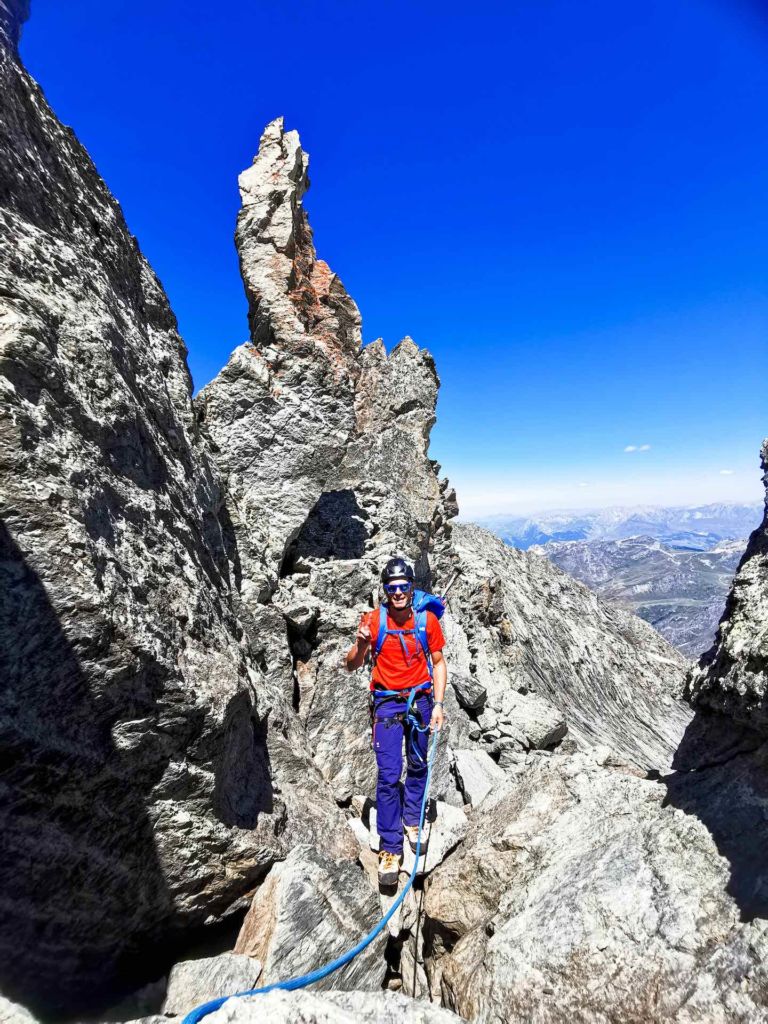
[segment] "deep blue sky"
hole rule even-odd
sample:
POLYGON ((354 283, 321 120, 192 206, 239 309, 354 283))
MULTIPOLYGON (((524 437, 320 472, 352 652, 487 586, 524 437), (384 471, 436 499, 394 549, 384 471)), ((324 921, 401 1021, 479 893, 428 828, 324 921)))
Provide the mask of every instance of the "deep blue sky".
POLYGON ((335 0, 301 3, 181 0, 32 0, 32 16, 24 31, 21 53, 62 120, 73 126, 125 211, 130 226, 165 285, 189 349, 196 388, 208 382, 247 335, 245 305, 232 238, 239 201, 236 175, 250 163, 265 123, 282 113, 311 155, 308 207, 319 254, 337 271, 362 310, 365 341, 383 336, 389 348, 407 333, 434 353, 443 384, 431 451, 457 486, 464 512, 644 502, 669 503, 760 498, 757 448, 767 430, 768 242, 767 184, 768 24, 744 0, 644 0, 637 2, 550 0, 469 4, 335 0))

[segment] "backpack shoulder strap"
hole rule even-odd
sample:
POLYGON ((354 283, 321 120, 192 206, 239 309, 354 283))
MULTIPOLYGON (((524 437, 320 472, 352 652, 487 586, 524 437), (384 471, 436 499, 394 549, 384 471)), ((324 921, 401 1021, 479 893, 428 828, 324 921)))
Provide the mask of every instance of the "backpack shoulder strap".
POLYGON ((380 604, 378 610, 378 632, 374 650, 374 656, 377 656, 380 652, 387 635, 388 623, 387 609, 384 604, 380 604))
POLYGON ((414 612, 415 629, 416 635, 424 653, 431 672, 431 656, 429 648, 427 630, 427 609, 414 612))

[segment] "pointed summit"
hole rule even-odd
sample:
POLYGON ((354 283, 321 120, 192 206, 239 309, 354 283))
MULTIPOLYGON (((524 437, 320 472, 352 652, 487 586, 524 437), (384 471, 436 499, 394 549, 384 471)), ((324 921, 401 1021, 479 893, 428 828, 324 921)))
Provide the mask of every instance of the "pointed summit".
POLYGON ((297 131, 285 131, 283 117, 278 117, 267 125, 261 137, 259 150, 251 166, 239 176, 239 185, 243 205, 238 220, 236 239, 242 275, 249 304, 249 320, 252 342, 261 349, 275 343, 285 346, 306 348, 308 338, 321 347, 332 362, 355 357, 361 345, 361 320, 359 310, 339 279, 323 260, 318 260, 302 199, 309 186, 308 174, 309 156, 303 151, 297 131))

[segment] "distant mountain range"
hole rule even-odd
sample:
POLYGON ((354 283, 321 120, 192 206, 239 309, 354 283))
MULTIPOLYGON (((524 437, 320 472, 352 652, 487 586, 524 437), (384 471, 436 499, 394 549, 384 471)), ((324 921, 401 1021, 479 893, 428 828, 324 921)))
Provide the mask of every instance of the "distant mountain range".
POLYGON ((713 642, 733 574, 744 551, 747 537, 762 519, 762 506, 745 504, 714 504, 702 506, 664 508, 655 506, 545 512, 527 517, 500 516, 488 517, 480 521, 510 545, 542 555, 611 602, 644 618, 688 658, 697 659, 713 642))
POLYGON ((733 540, 745 538, 758 526, 762 518, 762 506, 758 504, 723 504, 696 506, 665 507, 653 506, 615 507, 591 510, 558 510, 536 513, 529 516, 496 515, 474 520, 496 534, 509 545, 525 550, 534 545, 542 545, 552 541, 579 541, 612 540, 641 536, 657 539, 674 548, 697 550, 709 550, 725 539, 733 540))
POLYGON ((715 547, 707 551, 675 549, 651 537, 642 536, 613 541, 552 542, 531 548, 531 552, 544 555, 567 573, 583 582, 604 598, 638 615, 652 625, 687 657, 695 659, 713 643, 733 575, 746 546, 746 539, 720 541, 715 547))

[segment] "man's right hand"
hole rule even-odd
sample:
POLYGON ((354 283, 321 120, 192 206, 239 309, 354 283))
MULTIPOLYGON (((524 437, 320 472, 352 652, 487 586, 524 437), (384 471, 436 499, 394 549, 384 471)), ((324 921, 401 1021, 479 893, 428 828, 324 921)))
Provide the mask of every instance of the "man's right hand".
POLYGON ((358 669, 363 665, 366 655, 371 643, 371 634, 367 619, 363 619, 358 627, 356 635, 356 642, 347 654, 345 661, 346 667, 348 671, 354 671, 358 669))

